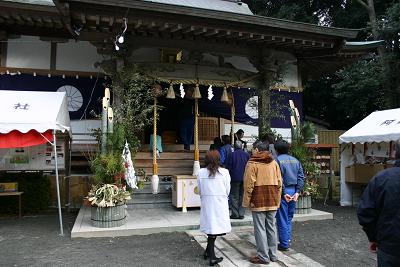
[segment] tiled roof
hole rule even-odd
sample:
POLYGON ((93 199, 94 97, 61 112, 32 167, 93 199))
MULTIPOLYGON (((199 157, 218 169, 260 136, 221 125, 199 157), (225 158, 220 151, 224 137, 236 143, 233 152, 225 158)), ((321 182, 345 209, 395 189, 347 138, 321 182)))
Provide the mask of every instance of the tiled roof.
POLYGON ((213 10, 220 11, 242 14, 253 15, 253 14, 248 7, 247 4, 240 2, 242 1, 231 0, 233 1, 227 0, 145 0, 143 1, 152 2, 181 6, 184 6, 196 8, 213 10))

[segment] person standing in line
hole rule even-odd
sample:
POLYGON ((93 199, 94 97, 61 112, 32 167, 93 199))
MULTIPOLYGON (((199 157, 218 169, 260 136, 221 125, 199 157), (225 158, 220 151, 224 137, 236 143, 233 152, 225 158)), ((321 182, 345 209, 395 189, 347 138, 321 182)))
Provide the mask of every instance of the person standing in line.
POLYGON ((210 145, 209 151, 210 150, 216 150, 220 151, 221 147, 222 149, 223 144, 220 137, 216 137, 213 139, 213 143, 211 144, 210 145))
POLYGON ((277 157, 277 161, 280 167, 283 181, 283 192, 280 207, 277 213, 277 221, 279 240, 278 250, 286 251, 289 249, 292 229, 292 220, 294 215, 297 199, 298 201, 299 193, 303 188, 304 184, 304 175, 302 165, 295 157, 288 155, 289 145, 286 141, 280 141, 275 144, 275 148, 278 155, 277 157))
POLYGON ((256 142, 253 146, 253 152, 251 157, 246 166, 244 177, 244 189, 243 206, 251 209, 253 218, 254 230, 257 248, 257 255, 250 258, 250 262, 257 264, 268 264, 270 261, 277 262, 277 240, 275 219, 276 211, 279 207, 281 197, 282 185, 282 179, 279 166, 273 158, 272 154, 268 151, 268 143, 262 142, 256 142))
POLYGON ((235 136, 235 141, 240 141, 242 144, 242 149, 246 149, 247 147, 247 142, 243 140, 244 134, 244 130, 242 129, 240 129, 235 133, 234 138, 235 136))
POLYGON ((225 163, 225 166, 229 171, 231 178, 231 189, 230 193, 231 197, 231 205, 230 205, 232 213, 230 217, 232 219, 243 219, 244 217, 245 210, 242 205, 243 199, 243 178, 246 165, 249 159, 249 154, 242 150, 242 143, 238 139, 234 145, 234 152, 229 155, 225 163))
POLYGON ((231 144, 231 139, 229 135, 222 135, 221 137, 223 145, 220 150, 221 160, 221 165, 224 166, 225 166, 225 162, 228 156, 233 152, 233 148, 231 144))
POLYGON ((225 234, 231 231, 231 227, 229 215, 228 198, 230 190, 230 176, 228 170, 220 166, 220 156, 219 152, 215 150, 206 152, 205 161, 206 168, 201 168, 197 177, 199 192, 201 200, 200 221, 200 231, 208 235, 207 242, 207 247, 203 255, 204 259, 209 259, 209 265, 213 266, 223 260, 223 257, 215 257, 215 241, 217 237, 225 234))
POLYGON ((379 172, 371 179, 363 193, 358 205, 357 213, 359 222, 366 234, 370 243, 370 251, 377 253, 377 259, 378 267, 395 267, 400 266, 400 257, 399 253, 400 249, 400 144, 397 142, 395 150, 395 162, 394 167, 383 170, 379 172))

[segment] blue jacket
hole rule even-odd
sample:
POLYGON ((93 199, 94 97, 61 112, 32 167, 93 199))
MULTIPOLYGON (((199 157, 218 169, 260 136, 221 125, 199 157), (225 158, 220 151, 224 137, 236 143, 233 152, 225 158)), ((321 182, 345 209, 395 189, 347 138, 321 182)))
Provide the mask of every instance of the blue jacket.
POLYGON ((231 154, 233 151, 233 149, 231 145, 229 144, 225 144, 224 147, 223 145, 219 151, 220 153, 220 160, 222 165, 225 166, 225 162, 229 154, 231 154))
POLYGON ((229 171, 231 177, 231 181, 236 182, 243 182, 243 178, 246 165, 250 157, 249 154, 241 149, 236 149, 234 152, 229 154, 225 162, 225 166, 229 171))
POLYGON ((357 213, 359 222, 366 234, 370 242, 377 242, 377 247, 386 253, 398 257, 400 249, 400 164, 400 160, 397 160, 393 168, 388 168, 377 173, 370 181, 363 193, 359 203, 357 213))
MULTIPOLYGON (((276 161, 277 161, 280 167, 282 175, 283 183, 284 187, 295 186, 295 191, 296 193, 300 192, 303 188, 304 184, 304 176, 303 169, 301 164, 296 158, 286 154, 282 154, 277 157, 276 161)), ((286 193, 284 188, 283 189, 282 194, 285 195, 286 193)))

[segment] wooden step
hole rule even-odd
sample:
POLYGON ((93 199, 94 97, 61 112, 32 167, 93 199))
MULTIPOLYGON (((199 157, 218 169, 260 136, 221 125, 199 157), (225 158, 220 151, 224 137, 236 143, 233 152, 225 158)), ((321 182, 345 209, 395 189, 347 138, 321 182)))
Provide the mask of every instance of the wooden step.
MULTIPOLYGON (((193 172, 193 167, 189 167, 185 168, 159 168, 158 171, 158 175, 160 176, 164 176, 183 175, 191 175, 193 172)), ((143 169, 146 173, 147 176, 152 175, 153 171, 153 169, 151 168, 136 168, 139 169, 143 169)))
MULTIPOLYGON (((194 152, 188 152, 179 151, 175 152, 166 152, 160 153, 160 157, 156 159, 159 161, 165 159, 176 160, 180 160, 184 159, 193 160, 194 158, 194 152)), ((138 152, 135 156, 135 160, 142 159, 152 160, 153 157, 151 152, 138 152)), ((204 158, 205 154, 205 152, 200 152, 200 158, 204 158)))

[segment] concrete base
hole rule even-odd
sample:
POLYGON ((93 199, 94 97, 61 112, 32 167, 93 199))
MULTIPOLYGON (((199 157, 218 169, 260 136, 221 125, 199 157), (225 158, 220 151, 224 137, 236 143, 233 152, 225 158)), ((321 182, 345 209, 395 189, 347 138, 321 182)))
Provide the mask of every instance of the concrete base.
MULTIPOLYGON (((189 210, 186 214, 174 208, 150 209, 128 209, 127 222, 124 226, 109 228, 97 228, 92 225, 91 220, 90 207, 82 207, 77 217, 71 233, 71 238, 76 238, 80 237, 84 238, 99 237, 114 237, 121 236, 144 235, 163 232, 168 232, 194 230, 199 229, 200 215, 200 209, 189 210)), ((333 219, 333 214, 316 210, 312 210, 311 214, 295 214, 294 221, 318 220, 333 219)), ((239 226, 252 225, 252 219, 251 212, 247 212, 243 220, 231 220, 232 227, 239 226)))

